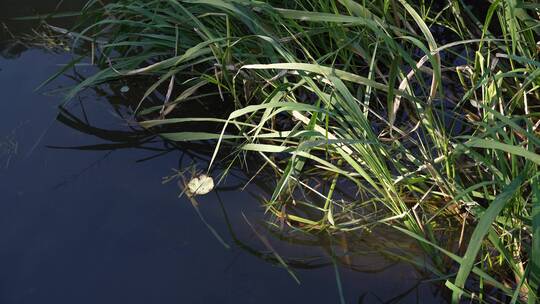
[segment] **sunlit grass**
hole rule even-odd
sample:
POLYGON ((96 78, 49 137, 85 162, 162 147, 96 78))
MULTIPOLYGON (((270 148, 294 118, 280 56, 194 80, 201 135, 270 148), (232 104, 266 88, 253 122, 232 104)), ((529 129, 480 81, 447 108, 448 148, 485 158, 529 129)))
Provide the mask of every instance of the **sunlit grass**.
POLYGON ((87 87, 115 79, 145 76, 155 81, 141 98, 132 102, 142 125, 173 141, 217 140, 212 163, 219 161, 218 152, 223 145, 235 144, 234 162, 242 164, 245 153, 257 153, 278 175, 275 190, 264 205, 274 219, 303 230, 351 231, 389 225, 416 239, 431 257, 437 270, 449 274, 445 285, 453 291, 452 302, 468 297, 480 302, 507 301, 535 303, 540 281, 540 193, 539 176, 540 78, 538 5, 532 2, 502 1, 485 2, 485 11, 479 11, 459 1, 334 1, 239 1, 215 0, 185 1, 169 0, 141 1, 117 1, 104 7, 97 1, 90 1, 81 16, 81 26, 71 34, 78 44, 90 44, 92 58, 102 71, 84 80, 67 95, 66 101, 87 87), (198 105, 193 101, 204 96, 210 86, 224 102, 233 103, 235 110, 223 118, 195 118, 182 115, 182 108, 198 105), (220 124, 223 132, 170 132, 169 126, 195 122, 220 124), (356 199, 344 200, 335 188, 346 183, 356 199), (159 91, 163 96, 163 105, 148 104, 146 97, 159 91), (298 199, 298 191, 320 196, 322 203, 298 199), (315 176, 329 187, 317 188, 308 176, 315 176))

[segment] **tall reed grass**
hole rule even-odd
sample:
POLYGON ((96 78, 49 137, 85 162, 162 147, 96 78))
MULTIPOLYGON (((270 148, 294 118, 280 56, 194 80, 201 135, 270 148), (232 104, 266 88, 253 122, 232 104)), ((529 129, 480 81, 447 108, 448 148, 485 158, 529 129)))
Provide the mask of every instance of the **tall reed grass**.
POLYGON ((539 5, 535 2, 509 0, 481 1, 331 0, 311 1, 194 0, 121 0, 105 5, 93 0, 84 8, 79 27, 71 33, 77 45, 90 44, 92 60, 103 69, 68 92, 67 101, 85 88, 116 79, 154 79, 140 99, 132 101, 141 125, 172 141, 216 140, 216 149, 211 163, 219 161, 218 152, 223 145, 234 144, 234 161, 242 164, 245 154, 258 154, 278 176, 274 191, 265 204, 271 218, 307 231, 340 231, 369 230, 378 225, 388 225, 417 240, 433 261, 432 269, 444 278, 446 287, 451 290, 453 304, 467 298, 480 302, 539 303, 540 265, 540 227, 539 140, 540 114, 539 5), (225 117, 188 117, 183 109, 197 106, 195 100, 213 95, 235 106, 225 117), (220 124, 220 132, 175 132, 175 126, 194 122, 220 124), (300 199, 298 192, 308 192, 323 199, 318 202, 300 199), (148 103, 147 96, 161 93, 163 104, 148 103), (346 200, 335 188, 346 187, 355 198, 346 200), (314 176, 329 187, 318 187, 309 176, 314 176))

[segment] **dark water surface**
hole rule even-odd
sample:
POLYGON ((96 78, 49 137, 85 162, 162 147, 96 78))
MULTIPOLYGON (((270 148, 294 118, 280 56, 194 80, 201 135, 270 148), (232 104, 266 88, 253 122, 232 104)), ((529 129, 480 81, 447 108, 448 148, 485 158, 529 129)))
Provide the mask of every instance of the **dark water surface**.
MULTIPOLYGON (((300 244, 274 237, 262 231, 281 255, 289 261, 301 284, 297 284, 285 270, 276 263, 272 255, 244 221, 242 211, 255 225, 265 218, 253 193, 258 191, 255 186, 241 192, 233 187, 246 181, 242 174, 228 179, 225 186, 199 200, 202 213, 230 246, 229 250, 220 244, 203 223, 187 199, 177 197, 180 191, 176 183, 161 184, 162 177, 172 174, 171 169, 198 162, 199 169, 206 169, 206 159, 195 146, 175 149, 158 139, 128 127, 122 107, 111 105, 123 98, 113 92, 88 91, 66 106, 67 113, 59 117, 60 95, 46 93, 60 86, 71 85, 75 82, 65 76, 37 93, 33 90, 72 58, 67 54, 51 54, 40 50, 23 48, 0 59, 0 304, 27 303, 340 303, 340 295, 330 252, 325 242, 300 244), (57 149, 81 146, 85 149, 57 149)), ((346 303, 441 303, 436 287, 426 283, 418 285, 419 273, 413 267, 385 259, 378 253, 362 252, 372 241, 360 238, 357 257, 350 263, 340 258, 337 262, 346 303)), ((0 0, 1 19, 17 34, 29 24, 7 21, 8 17, 34 13, 46 13, 54 9, 58 1, 0 0)), ((70 1, 61 4, 74 10, 85 1, 70 1)), ((2 42, 4 52, 9 44, 2 42)))

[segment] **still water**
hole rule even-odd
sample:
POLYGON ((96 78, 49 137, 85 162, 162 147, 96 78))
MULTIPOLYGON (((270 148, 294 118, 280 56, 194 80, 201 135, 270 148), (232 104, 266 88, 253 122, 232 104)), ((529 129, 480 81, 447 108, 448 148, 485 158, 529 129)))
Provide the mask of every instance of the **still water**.
POLYGON ((56 9, 75 10, 85 1, 59 1, 0 0, 0 19, 10 31, 2 33, 0 67, 0 303, 10 304, 19 303, 340 303, 340 293, 346 303, 443 303, 438 287, 421 281, 423 275, 410 265, 394 261, 373 250, 373 237, 352 236, 347 249, 356 254, 348 258, 333 258, 331 247, 324 238, 281 236, 269 232, 262 223, 265 218, 258 197, 263 191, 256 183, 244 190, 239 189, 248 179, 239 169, 213 192, 199 199, 201 213, 231 248, 227 250, 209 230, 186 198, 178 198, 180 190, 175 182, 162 184, 163 177, 173 174, 172 170, 194 165, 203 170, 208 164, 208 145, 187 145, 176 147, 142 131, 130 123, 126 97, 109 87, 85 92, 72 101, 60 113, 61 95, 56 89, 73 85, 78 80, 65 76, 36 92, 36 87, 72 58, 68 53, 52 53, 7 42, 12 34, 19 35, 35 23, 8 20, 14 16, 51 12, 56 9), (297 284, 248 225, 242 214, 246 216, 289 264, 302 284, 297 284), (336 279, 337 273, 341 282, 341 291, 336 279))

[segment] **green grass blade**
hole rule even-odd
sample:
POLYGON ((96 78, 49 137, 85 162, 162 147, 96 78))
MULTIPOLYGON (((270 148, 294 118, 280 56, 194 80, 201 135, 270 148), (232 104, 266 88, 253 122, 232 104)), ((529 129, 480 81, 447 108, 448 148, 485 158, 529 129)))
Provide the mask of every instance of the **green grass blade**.
POLYGON ((537 176, 531 180, 532 196, 531 205, 532 203, 532 237, 533 237, 530 256, 529 258, 530 262, 530 271, 528 279, 529 286, 530 286, 528 303, 530 304, 537 303, 540 299, 539 297, 540 293, 540 178, 537 176))
MULTIPOLYGON (((469 245, 464 256, 454 282, 454 285, 463 290, 466 281, 474 265, 478 253, 483 243, 483 241, 491 226, 501 211, 519 189, 523 182, 523 177, 519 176, 512 181, 490 204, 486 211, 481 217, 469 241, 469 245)), ((454 291, 452 295, 452 303, 458 304, 461 297, 461 293, 454 291)))

